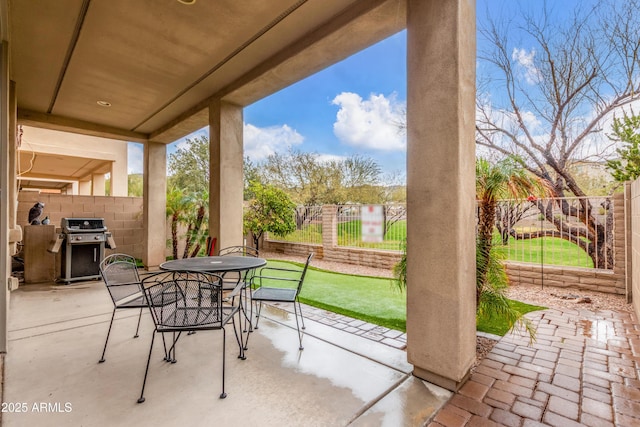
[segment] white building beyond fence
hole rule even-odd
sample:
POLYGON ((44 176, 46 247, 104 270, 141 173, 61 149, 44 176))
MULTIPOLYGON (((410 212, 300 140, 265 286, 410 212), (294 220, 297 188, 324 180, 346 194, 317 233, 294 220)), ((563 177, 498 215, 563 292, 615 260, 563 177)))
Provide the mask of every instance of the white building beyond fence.
MULTIPOLYGON (((630 195, 629 191, 608 198, 589 198, 590 204, 579 198, 551 199, 528 201, 517 206, 506 202, 499 208, 498 227, 500 237, 496 236, 497 247, 501 238, 509 242, 503 248, 510 260, 507 264, 507 272, 512 283, 582 289, 630 295, 630 259, 627 255, 627 243, 631 241, 627 200, 630 195), (588 227, 564 214, 557 208, 561 202, 566 209, 577 211, 586 206, 593 210, 587 212, 598 224, 588 227), (545 215, 540 214, 540 207, 544 210, 545 215)), ((360 205, 326 205, 319 207, 298 209, 297 218, 298 231, 284 239, 267 236, 261 249, 288 254, 303 255, 313 250, 318 257, 327 260, 388 269, 392 268, 400 260, 402 243, 406 235, 406 209, 403 204, 385 208, 385 239, 383 243, 361 243, 360 238, 360 205)))

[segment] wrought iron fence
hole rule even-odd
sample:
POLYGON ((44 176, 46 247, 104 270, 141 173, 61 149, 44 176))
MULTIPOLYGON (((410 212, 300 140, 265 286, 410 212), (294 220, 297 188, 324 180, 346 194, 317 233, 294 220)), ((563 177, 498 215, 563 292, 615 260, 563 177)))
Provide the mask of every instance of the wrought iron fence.
MULTIPOLYGON (((367 242, 362 240, 362 207, 366 205, 350 204, 337 205, 336 214, 337 230, 337 242, 339 246, 377 249, 382 250, 400 251, 406 236, 406 204, 393 204, 383 205, 383 238, 381 242, 367 242)), ((267 234, 266 239, 273 240, 310 244, 319 244, 323 243, 322 206, 300 206, 295 211, 296 231, 286 236, 275 236, 267 234)))
POLYGON ((530 263, 612 269, 614 260, 613 205, 610 197, 574 197, 572 198, 557 198, 535 199, 520 202, 510 200, 500 201, 496 214, 494 241, 496 247, 505 254, 507 260, 530 263))
POLYGON ((339 246, 377 249, 382 250, 400 251, 406 236, 406 204, 390 204, 382 205, 382 241, 378 242, 370 242, 363 238, 362 209, 368 205, 348 204, 346 205, 339 205, 336 212, 337 218, 337 237, 339 246))
POLYGON ((298 206, 294 214, 296 226, 296 231, 285 236, 274 236, 267 233, 265 238, 275 240, 311 244, 321 244, 323 240, 322 235, 322 206, 298 206))
MULTIPOLYGON (((529 263, 608 269, 613 269, 614 259, 613 255, 614 241, 613 217, 614 213, 612 199, 608 197, 574 197, 570 198, 551 198, 520 201, 505 200, 498 203, 495 222, 494 247, 505 255, 506 260, 529 263)), ((347 204, 336 206, 337 234, 338 246, 400 251, 406 238, 406 204, 383 205, 383 241, 376 243, 363 241, 362 226, 362 210, 364 205, 347 204)), ((270 239, 311 244, 323 244, 322 206, 302 206, 295 211, 296 231, 284 237, 271 236, 270 239)))

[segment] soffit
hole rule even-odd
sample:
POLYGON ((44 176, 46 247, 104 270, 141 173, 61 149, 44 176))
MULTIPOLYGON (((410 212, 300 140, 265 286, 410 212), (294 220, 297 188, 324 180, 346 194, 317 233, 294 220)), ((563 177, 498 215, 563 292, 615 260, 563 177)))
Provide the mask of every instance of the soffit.
POLYGON ((112 161, 80 157, 69 155, 41 153, 37 153, 24 151, 19 151, 19 168, 18 179, 25 179, 34 178, 56 180, 89 180, 93 174, 105 174, 111 172, 112 161))

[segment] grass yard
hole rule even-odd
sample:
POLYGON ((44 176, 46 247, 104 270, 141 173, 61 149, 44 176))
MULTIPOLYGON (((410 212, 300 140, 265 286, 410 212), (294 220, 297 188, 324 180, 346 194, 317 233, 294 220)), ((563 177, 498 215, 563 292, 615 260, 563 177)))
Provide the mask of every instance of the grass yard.
MULTIPOLYGON (((337 273, 310 267, 300 296, 301 302, 316 307, 396 330, 406 331, 406 298, 405 293, 399 291, 391 279, 352 275, 337 273)), ((506 331, 506 326, 497 319, 478 319, 478 330, 494 334, 503 335, 506 331)), ((291 268, 295 265, 301 268, 300 264, 290 262, 269 260, 268 267, 291 268)), ((513 305, 524 313, 544 308, 529 305, 512 300, 513 305)))
POLYGON ((506 254, 506 259, 512 261, 533 263, 540 264, 543 260, 545 264, 593 268, 593 260, 577 245, 560 238, 554 237, 544 237, 544 238, 528 240, 517 240, 510 238, 507 246, 502 246, 497 238, 495 248, 506 254))
MULTIPOLYGON (((310 267, 308 271, 300 297, 301 302, 310 305, 379 325, 398 330, 406 331, 406 311, 405 294, 400 292, 392 283, 391 279, 351 275, 331 272, 310 267)), ((291 268, 295 265, 302 268, 301 264, 269 260, 267 266, 272 267, 291 268)))

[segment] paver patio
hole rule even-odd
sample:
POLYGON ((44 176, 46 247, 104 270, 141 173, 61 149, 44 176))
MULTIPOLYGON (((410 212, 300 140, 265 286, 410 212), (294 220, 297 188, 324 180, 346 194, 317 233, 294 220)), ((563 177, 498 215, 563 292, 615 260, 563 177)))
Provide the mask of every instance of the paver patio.
POLYGON ((633 314, 608 311, 593 312, 585 310, 550 309, 528 314, 537 327, 537 341, 530 346, 528 337, 511 334, 503 337, 477 368, 469 380, 436 415, 429 427, 480 426, 519 426, 528 427, 549 425, 560 427, 583 426, 640 426, 640 328, 633 314))

